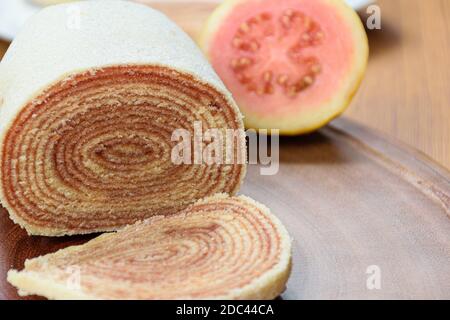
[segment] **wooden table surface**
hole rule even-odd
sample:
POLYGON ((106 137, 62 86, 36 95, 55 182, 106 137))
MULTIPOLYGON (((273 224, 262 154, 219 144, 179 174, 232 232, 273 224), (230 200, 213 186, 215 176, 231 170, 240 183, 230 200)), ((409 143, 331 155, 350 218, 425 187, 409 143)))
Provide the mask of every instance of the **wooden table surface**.
MULTIPOLYGON (((445 167, 450 169, 450 0, 378 0, 382 16, 382 30, 368 31, 371 53, 368 71, 361 88, 345 116, 390 135, 422 151, 445 167)), ((202 3, 185 6, 176 16, 169 8, 172 17, 193 36, 215 5, 202 3)), ((0 56, 2 56, 8 44, 0 41, 0 56)), ((168 4, 164 4, 160 8, 165 11, 168 4)))

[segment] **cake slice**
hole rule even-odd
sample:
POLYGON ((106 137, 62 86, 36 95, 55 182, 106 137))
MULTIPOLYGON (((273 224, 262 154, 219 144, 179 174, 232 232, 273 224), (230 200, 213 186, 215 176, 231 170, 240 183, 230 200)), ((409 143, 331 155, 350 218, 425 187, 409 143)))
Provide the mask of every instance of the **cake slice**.
POLYGON ((9 270, 8 281, 19 289, 22 295, 34 294, 53 299, 273 299, 283 292, 290 273, 291 253, 291 240, 285 228, 275 216, 264 206, 247 197, 231 197, 221 194, 200 201, 174 216, 154 217, 127 227, 114 233, 104 234, 80 246, 75 246, 26 261, 23 271, 9 270))

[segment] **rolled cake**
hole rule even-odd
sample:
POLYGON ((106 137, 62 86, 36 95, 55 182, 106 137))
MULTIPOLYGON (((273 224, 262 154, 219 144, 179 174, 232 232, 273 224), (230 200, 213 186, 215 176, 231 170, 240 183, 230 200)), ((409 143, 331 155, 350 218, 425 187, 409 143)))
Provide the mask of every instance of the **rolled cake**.
POLYGON ((267 208, 246 197, 229 197, 225 195, 218 195, 199 201, 178 214, 167 217, 153 217, 113 233, 105 234, 80 246, 71 247, 26 261, 24 271, 9 270, 8 281, 19 289, 21 295, 34 294, 53 299, 273 299, 283 292, 290 273, 291 255, 291 240, 286 230, 277 218, 271 214, 267 208))
MULTIPOLYGON (((172 133, 178 128, 193 134, 194 123, 199 122, 205 131, 209 128, 243 130, 242 117, 230 94, 191 39, 162 14, 145 6, 121 1, 87 1, 73 4, 50 6, 34 16, 11 45, 0 65, 0 200, 14 221, 24 227, 29 234, 55 236, 117 230, 121 227, 155 215, 171 215, 206 196, 218 193, 234 194, 238 189, 245 174, 245 164, 236 160, 231 164, 175 164, 171 158, 171 151, 180 141, 173 141, 172 133), (68 6, 77 6, 77 10, 67 10, 68 6)), ((234 145, 236 151, 245 149, 245 137, 238 135, 234 145)))

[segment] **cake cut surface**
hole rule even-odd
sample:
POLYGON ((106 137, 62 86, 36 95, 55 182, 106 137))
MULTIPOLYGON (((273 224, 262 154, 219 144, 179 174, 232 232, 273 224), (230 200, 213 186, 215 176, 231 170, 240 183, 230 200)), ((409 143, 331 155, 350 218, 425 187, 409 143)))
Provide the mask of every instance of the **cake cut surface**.
POLYGON ((277 218, 264 206, 244 196, 232 197, 225 195, 217 195, 199 201, 176 215, 161 217, 154 217, 112 233, 102 235, 80 246, 69 247, 47 255, 27 260, 22 271, 11 270, 8 274, 8 281, 19 289, 21 295, 34 294, 53 299, 273 299, 283 292, 290 273, 291 255, 291 240, 286 230, 277 218))
MULTIPOLYGON (((153 216, 174 214, 200 199, 218 193, 236 194, 245 175, 245 164, 236 162, 225 164, 181 164, 173 162, 172 151, 179 142, 174 140, 172 135, 177 129, 192 133, 196 122, 201 123, 203 129, 243 130, 242 117, 230 94, 191 39, 162 14, 145 6, 122 1, 87 1, 72 4, 78 8, 79 20, 70 16, 69 4, 48 7, 32 18, 12 44, 0 65, 0 167, 0 199, 12 219, 33 235, 59 236, 117 230, 122 227, 153 216)), ((235 150, 245 150, 245 136, 235 140, 235 150)))

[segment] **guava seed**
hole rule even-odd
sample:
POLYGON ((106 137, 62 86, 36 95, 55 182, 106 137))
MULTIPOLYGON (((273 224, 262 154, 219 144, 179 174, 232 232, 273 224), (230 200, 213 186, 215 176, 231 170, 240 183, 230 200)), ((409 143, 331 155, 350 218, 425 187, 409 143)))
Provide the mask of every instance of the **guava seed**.
POLYGON ((273 75, 274 74, 270 71, 267 71, 263 73, 263 80, 266 82, 271 82, 273 75))
POLYGON ((243 57, 239 59, 239 65, 242 66, 248 66, 252 63, 251 59, 244 57, 243 57))
POLYGON ((257 41, 253 41, 250 43, 250 47, 251 51, 255 52, 259 50, 260 46, 258 42, 257 41))
POLYGON ((309 86, 310 85, 313 83, 313 78, 310 76, 305 76, 303 79, 303 83, 309 86))
POLYGON ((241 44, 242 46, 243 40, 237 37, 235 37, 232 42, 233 46, 236 48, 240 48, 241 44))
POLYGON ((285 16, 292 17, 294 14, 294 10, 292 9, 287 9, 284 13, 285 16))
POLYGON ((281 17, 281 21, 282 25, 286 28, 290 28, 291 24, 291 18, 288 16, 285 15, 281 17))
POLYGON ((247 33, 251 30, 250 29, 249 23, 248 25, 245 21, 244 23, 242 23, 240 27, 240 31, 242 31, 243 33, 247 33))
POLYGON ((318 64, 314 64, 311 68, 311 72, 315 74, 319 74, 321 71, 321 66, 318 64))
POLYGON ((277 83, 282 86, 286 85, 288 81, 288 78, 290 78, 286 75, 280 75, 277 80, 277 83))

